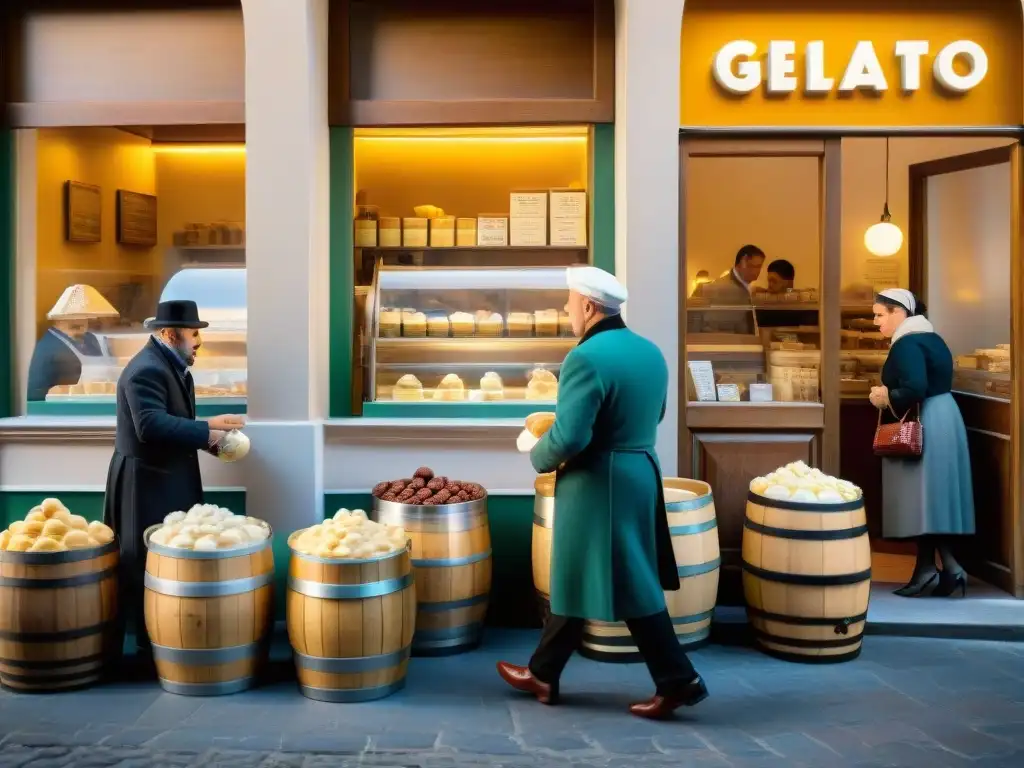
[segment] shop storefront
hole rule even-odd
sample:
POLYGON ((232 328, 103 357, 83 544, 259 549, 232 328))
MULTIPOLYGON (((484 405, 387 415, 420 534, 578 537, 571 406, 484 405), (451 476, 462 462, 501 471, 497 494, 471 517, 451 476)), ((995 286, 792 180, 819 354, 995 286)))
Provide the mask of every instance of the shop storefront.
MULTIPOLYGON (((82 34, 125 34, 128 22, 137 45, 163 54, 174 52, 164 35, 187 40, 189 53, 220 44, 200 82, 174 82, 169 60, 128 66, 114 60, 98 67, 90 102, 143 92, 160 103, 116 103, 104 114, 75 103, 55 112, 31 101, 60 101, 61 93, 33 96, 34 73, 63 74, 45 41, 61 15, 28 14, 20 24, 26 47, 23 95, 11 97, 18 159, 16 278, 28 290, 15 312, 17 387, 0 449, 5 516, 14 520, 41 495, 54 495, 91 518, 99 513, 114 421, 105 385, 117 376, 97 376, 91 388, 56 383, 34 404, 25 393, 33 347, 60 295, 39 297, 44 261, 53 250, 90 250, 44 220, 39 210, 67 179, 102 188, 103 207, 120 187, 157 198, 160 234, 152 253, 121 252, 115 209, 101 208, 103 241, 111 241, 127 272, 151 259, 154 289, 136 303, 148 307, 179 282, 181 296, 200 290, 195 275, 219 274, 213 293, 218 299, 237 292, 229 273, 243 271, 245 302, 199 307, 237 325, 210 372, 219 376, 199 404, 209 413, 245 408, 255 450, 242 465, 203 460, 204 484, 215 502, 265 519, 280 532, 304 527, 343 506, 369 508, 369 490, 378 481, 425 466, 487 486, 494 543, 495 601, 502 621, 534 621, 529 545, 534 475, 514 445, 524 414, 553 401, 553 387, 527 386, 535 368, 554 377, 571 342, 558 327, 564 265, 589 262, 616 270, 615 185, 615 22, 612 2, 515 3, 486 8, 453 1, 427 10, 405 2, 290 2, 244 3, 231 28, 223 26, 225 8, 176 9, 170 5, 123 20, 116 10, 79 12, 82 34), (40 174, 40 148, 52 132, 83 130, 153 147, 147 182, 83 178, 59 165, 45 180, 40 174), (234 160, 244 181, 242 248, 219 230, 198 234, 181 223, 237 221, 234 213, 175 212, 172 163, 223 167, 234 160), (215 253, 183 278, 166 263, 174 251, 215 253), (492 339, 477 313, 511 328, 521 314, 523 337, 492 339), (395 385, 406 374, 419 379, 425 394, 419 403, 395 397, 395 385), (394 335, 388 323, 395 308, 423 315, 424 334, 400 318, 394 335), (482 396, 480 381, 488 371, 500 375, 502 399, 482 396), (457 376, 465 391, 435 395, 449 374, 457 376), (223 375, 237 368, 239 347, 244 389, 223 375), (545 210, 515 211, 513 194, 545 210), (128 134, 122 127, 155 124, 160 128, 128 134), (529 269, 516 285, 517 267, 529 269)), ((235 198, 236 187, 211 183, 212 189, 188 189, 182 204, 235 198)), ((123 305, 102 285, 94 286, 123 319, 123 305)), ((279 536, 277 558, 281 571, 287 566, 286 536, 279 536)), ((51 273, 82 266, 71 258, 51 273)))
POLYGON ((910 287, 926 301, 930 319, 956 355, 955 396, 967 421, 979 532, 962 546, 972 573, 1008 593, 1021 595, 1024 576, 1020 554, 1020 400, 1019 135, 1022 118, 1021 7, 1015 2, 986 4, 831 3, 828 12, 804 3, 688 0, 682 15, 680 82, 680 375, 679 472, 709 482, 714 490, 723 550, 722 603, 740 601, 739 572, 747 487, 752 479, 798 460, 856 483, 865 489, 875 580, 902 583, 910 575, 904 545, 881 541, 881 463, 870 451, 877 413, 867 400, 888 348, 872 325, 872 296, 885 287, 910 287), (902 243, 873 241, 866 233, 884 210, 902 233, 902 243), (752 293, 731 290, 748 282, 752 293))

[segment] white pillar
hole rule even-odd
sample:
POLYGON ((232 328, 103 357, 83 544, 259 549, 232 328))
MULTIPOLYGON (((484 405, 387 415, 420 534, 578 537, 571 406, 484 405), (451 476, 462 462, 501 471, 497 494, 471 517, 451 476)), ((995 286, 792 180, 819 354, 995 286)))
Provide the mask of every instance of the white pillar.
POLYGON ((670 373, 668 410, 658 436, 658 452, 665 475, 676 475, 678 459, 679 377, 683 375, 678 346, 678 223, 679 219, 678 138, 680 106, 680 43, 683 0, 616 0, 616 128, 615 132, 616 224, 616 274, 624 280, 630 295, 625 316, 631 328, 657 343, 668 363, 670 373))
POLYGON ((249 514, 268 520, 281 534, 322 519, 322 423, 327 405, 329 232, 329 137, 327 111, 328 0, 243 0, 246 59, 246 188, 249 426, 253 449, 245 464, 249 514))

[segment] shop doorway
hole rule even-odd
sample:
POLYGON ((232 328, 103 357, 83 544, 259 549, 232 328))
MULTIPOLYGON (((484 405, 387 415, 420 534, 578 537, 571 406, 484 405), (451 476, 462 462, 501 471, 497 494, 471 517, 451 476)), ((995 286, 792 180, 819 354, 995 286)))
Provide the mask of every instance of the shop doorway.
POLYGON ((756 139, 684 134, 680 142, 681 358, 687 369, 681 379, 680 470, 710 483, 715 494, 723 559, 721 604, 741 602, 739 576, 746 491, 750 481, 798 459, 863 488, 873 546, 873 578, 881 594, 908 579, 913 566, 913 545, 881 539, 882 462, 870 451, 877 413, 866 399, 871 386, 878 384, 888 345, 873 328, 872 297, 879 284, 908 285, 930 305, 930 316, 957 356, 956 395, 969 430, 979 533, 962 544, 971 575, 1005 594, 1020 594, 1018 451, 1019 440, 1010 353, 1011 315, 1017 318, 1019 231, 1019 145, 1011 137, 851 137, 756 139), (907 240, 903 257, 874 257, 865 250, 864 233, 881 209, 884 193, 907 240), (709 364, 716 392, 709 401, 698 392, 692 363, 709 364), (752 245, 761 263, 744 273, 739 254, 752 245), (771 386, 772 397, 759 403, 758 384, 771 386), (747 280, 751 293, 732 290, 747 280), (888 168, 892 188, 882 185, 888 168))
POLYGON ((1014 376, 1021 370, 1014 357, 1021 343, 1014 327, 1021 299, 1020 238, 1020 144, 1009 140, 1004 146, 943 157, 909 166, 909 285, 927 302, 930 318, 955 355, 954 391, 968 431, 974 487, 977 533, 964 544, 973 575, 1012 594, 1020 595, 1020 472, 1019 455, 1021 420, 1014 376))

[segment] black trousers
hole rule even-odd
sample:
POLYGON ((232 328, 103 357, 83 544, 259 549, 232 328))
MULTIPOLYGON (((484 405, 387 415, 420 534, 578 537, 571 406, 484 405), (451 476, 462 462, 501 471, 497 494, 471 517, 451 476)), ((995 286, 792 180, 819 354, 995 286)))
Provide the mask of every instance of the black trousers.
MULTIPOLYGON (((650 616, 625 621, 655 683, 658 696, 672 696, 699 676, 679 643, 667 609, 650 616)), ((562 671, 583 640, 585 619, 559 616, 552 614, 545 624, 540 642, 529 664, 530 672, 540 681, 556 687, 562 671)))

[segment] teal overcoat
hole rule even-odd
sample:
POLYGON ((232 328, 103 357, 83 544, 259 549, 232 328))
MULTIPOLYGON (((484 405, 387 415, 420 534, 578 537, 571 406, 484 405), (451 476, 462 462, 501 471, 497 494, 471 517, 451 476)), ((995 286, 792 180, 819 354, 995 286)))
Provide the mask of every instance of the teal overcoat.
POLYGON ((551 613, 561 616, 611 621, 648 616, 665 609, 664 590, 678 590, 679 584, 665 509, 660 468, 655 450, 656 430, 665 413, 668 379, 667 365, 657 346, 626 328, 619 316, 603 319, 591 329, 565 359, 561 369, 555 423, 531 451, 531 462, 538 473, 557 471, 551 569, 551 613))

